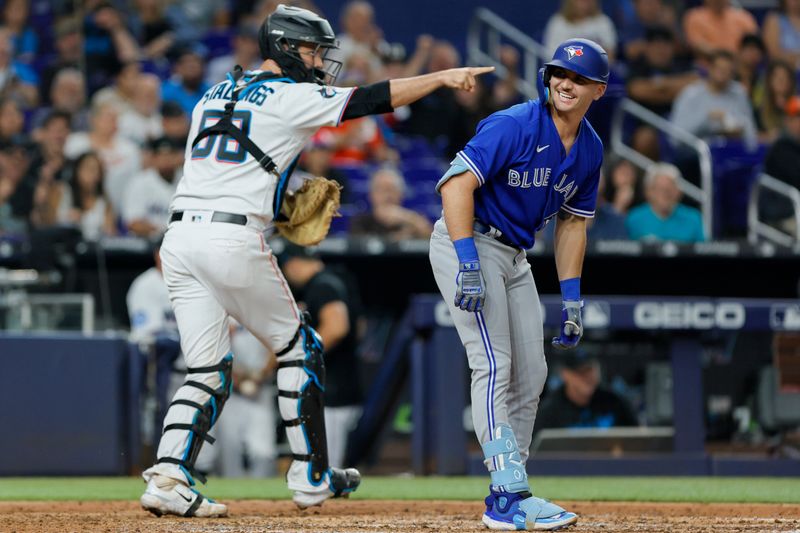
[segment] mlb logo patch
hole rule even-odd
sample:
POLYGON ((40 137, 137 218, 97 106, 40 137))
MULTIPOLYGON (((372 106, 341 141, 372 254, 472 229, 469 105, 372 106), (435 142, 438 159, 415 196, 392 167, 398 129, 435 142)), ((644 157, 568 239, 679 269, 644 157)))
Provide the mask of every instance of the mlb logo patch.
POLYGON ((568 46, 563 49, 568 53, 568 60, 572 60, 575 57, 581 57, 583 54, 583 46, 568 46))

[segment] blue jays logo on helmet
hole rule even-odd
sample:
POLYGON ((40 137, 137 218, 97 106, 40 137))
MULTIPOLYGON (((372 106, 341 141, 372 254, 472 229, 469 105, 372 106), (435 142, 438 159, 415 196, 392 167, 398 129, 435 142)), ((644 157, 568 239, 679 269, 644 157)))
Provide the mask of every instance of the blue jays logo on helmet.
POLYGON ((568 59, 571 60, 575 57, 583 56, 583 46, 568 46, 564 48, 568 55, 568 59))
POLYGON ((588 39, 576 38, 565 41, 557 47, 552 59, 545 64, 545 86, 549 80, 549 70, 553 67, 559 67, 576 73, 591 80, 601 83, 608 83, 609 73, 609 64, 607 52, 597 43, 588 39))

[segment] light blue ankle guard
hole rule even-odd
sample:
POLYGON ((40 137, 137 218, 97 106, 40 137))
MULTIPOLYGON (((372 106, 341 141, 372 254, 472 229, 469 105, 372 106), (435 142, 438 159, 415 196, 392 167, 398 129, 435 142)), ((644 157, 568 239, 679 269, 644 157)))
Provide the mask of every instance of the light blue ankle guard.
POLYGON ((490 472, 492 484, 499 489, 508 492, 515 492, 530 491, 525 466, 522 462, 515 436, 511 427, 506 425, 498 425, 495 429, 495 439, 483 444, 482 448, 487 466, 491 468, 494 462, 494 470, 490 472))

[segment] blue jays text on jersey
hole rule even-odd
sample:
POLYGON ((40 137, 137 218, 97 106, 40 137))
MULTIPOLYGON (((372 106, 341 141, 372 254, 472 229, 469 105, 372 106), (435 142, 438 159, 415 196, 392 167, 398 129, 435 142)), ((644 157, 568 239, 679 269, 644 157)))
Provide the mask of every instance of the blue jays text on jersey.
POLYGON ((458 156, 479 180, 480 186, 475 192, 475 217, 485 223, 497 228, 511 241, 526 249, 533 246, 536 233, 561 209, 573 214, 585 217, 594 217, 599 175, 603 158, 603 144, 585 117, 581 122, 576 139, 568 155, 547 107, 538 100, 532 100, 498 112, 481 121, 474 136, 458 156))

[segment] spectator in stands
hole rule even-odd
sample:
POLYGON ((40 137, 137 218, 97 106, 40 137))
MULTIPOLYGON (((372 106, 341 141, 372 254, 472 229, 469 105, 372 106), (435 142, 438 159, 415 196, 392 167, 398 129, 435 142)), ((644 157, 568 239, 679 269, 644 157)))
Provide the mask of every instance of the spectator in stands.
POLYGON ((31 156, 27 146, 23 144, 18 144, 3 142, 0 146, 0 187, 3 191, 0 195, 0 205, 8 204, 8 208, 3 208, 7 222, 12 227, 18 229, 20 224, 28 227, 34 203, 35 180, 31 179, 31 156))
POLYGON ((162 129, 163 135, 181 143, 186 143, 190 127, 190 122, 187 114, 177 102, 167 101, 161 105, 162 129))
POLYGON ((387 144, 379 119, 372 116, 363 117, 343 122, 338 127, 328 127, 321 130, 330 136, 330 143, 334 150, 332 162, 333 166, 347 166, 360 165, 368 163, 396 163, 399 159, 397 152, 387 144))
POLYGON ((765 45, 771 59, 786 61, 795 70, 800 70, 800 0, 779 0, 779 10, 768 13, 763 22, 763 36, 765 45))
MULTIPOLYGON (((17 184, 7 177, 4 172, 0 172, 0 233, 0 237, 12 237, 21 238, 26 234, 27 226, 25 219, 15 215, 11 201, 10 201, 16 190, 17 184)), ((5 166, 6 155, 3 150, 0 150, 0 171, 2 171, 5 166)))
POLYGON ((609 163, 602 177, 604 202, 611 206, 619 215, 627 215, 631 208, 644 201, 641 185, 640 173, 628 159, 617 158, 609 163))
POLYGON ((68 112, 53 109, 43 120, 41 126, 34 131, 34 139, 38 144, 33 166, 40 169, 40 179, 49 182, 60 181, 67 169, 67 159, 64 152, 66 141, 71 131, 70 116, 68 112))
POLYGON ((341 277, 331 272, 311 249, 289 244, 281 256, 282 270, 295 295, 295 299, 311 316, 310 324, 319 334, 323 341, 327 379, 325 393, 325 421, 328 443, 328 452, 331 467, 343 467, 348 435, 356 426, 361 414, 362 393, 359 384, 359 363, 356 351, 360 304, 356 296, 341 277))
POLYGON ((544 30, 543 43, 548 55, 552 54, 560 43, 573 38, 587 38, 599 43, 608 53, 609 59, 613 61, 618 42, 617 32, 611 19, 603 13, 598 0, 562 0, 560 10, 549 19, 544 30))
POLYGON ((147 152, 147 168, 132 179, 126 190, 121 210, 122 219, 129 232, 137 236, 149 238, 162 233, 166 230, 168 222, 169 206, 176 187, 183 162, 184 145, 166 136, 150 141, 147 152))
POLYGON ((329 57, 339 61, 343 64, 347 63, 352 54, 359 53, 367 57, 372 69, 378 71, 381 66, 380 56, 378 52, 383 41, 383 35, 381 29, 375 24, 373 6, 367 0, 352 0, 343 7, 340 18, 340 25, 344 32, 337 36, 339 43, 339 49, 329 53, 329 57))
POLYGON ((103 165, 98 155, 92 152, 86 152, 75 160, 73 174, 69 182, 59 182, 54 189, 54 202, 57 207, 56 218, 57 222, 63 225, 75 226, 80 229, 83 239, 91 242, 96 241, 102 237, 116 235, 115 216, 108 201, 103 194, 103 184, 104 174, 103 165))
POLYGON ((678 182, 682 177, 677 167, 668 163, 655 163, 647 169, 644 180, 644 184, 646 203, 630 210, 626 222, 630 238, 638 240, 671 240, 683 242, 697 242, 704 241, 705 237, 701 213, 696 209, 680 203, 682 195, 678 182))
POLYGON ((755 96, 759 91, 763 91, 767 53, 762 38, 757 34, 747 34, 742 39, 737 56, 737 69, 736 78, 743 86, 755 110, 755 102, 755 96))
POLYGON ((123 16, 108 0, 85 0, 83 13, 87 13, 83 21, 83 33, 84 57, 88 89, 90 95, 109 84, 114 75, 119 71, 121 65, 137 60, 140 53, 135 39, 127 29, 123 16))
POLYGON ((74 69, 79 70, 83 49, 83 38, 80 32, 81 28, 80 21, 74 17, 65 17, 58 20, 55 24, 54 30, 55 40, 54 45, 56 56, 47 62, 42 71, 40 77, 39 92, 44 104, 51 105, 51 89, 55 76, 63 69, 74 69))
POLYGON ((756 137, 756 129, 752 107, 743 86, 734 80, 735 64, 734 55, 724 50, 718 50, 710 55, 710 66, 707 79, 694 82, 683 89, 674 102, 671 119, 674 124, 705 140, 716 137, 738 138, 754 144, 756 137))
POLYGON ((139 89, 139 81, 141 74, 141 64, 137 61, 132 61, 122 65, 120 69, 116 74, 114 80, 114 84, 103 88, 97 91, 92 98, 92 105, 97 105, 103 103, 109 103, 113 105, 120 114, 133 108, 133 100, 139 89))
POLYGON ((626 240, 629 238, 625 221, 625 216, 616 210, 613 205, 606 201, 605 193, 607 178, 602 170, 598 186, 598 192, 595 212, 595 216, 586 220, 587 238, 592 242, 599 240, 626 240))
MULTIPOLYGON (((455 154, 458 148, 453 151, 452 138, 465 135, 461 130, 462 110, 456 99, 454 91, 448 88, 440 88, 427 96, 409 105, 409 117, 397 126, 400 131, 407 134, 425 137, 433 144, 441 146, 451 145, 448 150, 448 154, 455 154)), ((432 72, 454 68, 458 68, 461 64, 460 54, 452 44, 446 41, 437 41, 431 46, 426 72, 432 72)))
POLYGON ((554 428, 602 428, 632 426, 638 426, 638 420, 629 402, 608 388, 601 385, 600 362, 580 347, 574 350, 563 352, 559 358, 558 374, 563 384, 561 387, 548 393, 543 400, 537 414, 534 430, 534 434, 543 429, 554 428))
POLYGON ((0 101, 0 142, 18 144, 22 144, 27 143, 29 139, 25 131, 25 118, 21 108, 17 100, 13 98, 2 98, 0 101))
MULTIPOLYGON (((800 97, 795 95, 790 98, 785 108, 782 134, 768 150, 764 162, 764 173, 800 190, 800 97)), ((800 228, 796 227, 791 203, 785 198, 762 190, 760 201, 760 212, 765 220, 773 224, 780 229, 797 236, 800 228)))
POLYGON ((167 101, 174 101, 180 104, 187 115, 191 115, 193 108, 210 86, 204 80, 204 58, 199 48, 185 48, 176 55, 173 65, 173 75, 162 87, 162 100, 167 101))
MULTIPOLYGON (((641 56, 630 63, 627 85, 628 95, 634 100, 660 116, 667 117, 677 96, 684 88, 698 79, 697 75, 688 64, 676 57, 676 43, 672 30, 664 26, 654 26, 647 28, 641 56)), ((634 131, 632 143, 634 149, 654 160, 660 159, 659 136, 650 126, 642 124, 634 131)))
POLYGON ((371 206, 371 212, 358 215, 351 222, 350 233, 355 236, 376 236, 391 241, 428 238, 432 231, 432 226, 429 220, 422 215, 406 208, 401 205, 406 191, 406 186, 403 176, 395 169, 388 167, 382 167, 371 175, 369 189, 369 199, 371 206))
POLYGON ((239 65, 246 70, 256 70, 261 64, 260 52, 258 42, 258 27, 243 22, 237 29, 232 41, 232 53, 224 56, 218 57, 209 62, 206 72, 206 84, 212 86, 225 79, 227 73, 233 70, 234 66, 239 65))
POLYGON ((14 59, 20 62, 29 64, 33 62, 36 57, 39 47, 39 40, 37 34, 28 24, 28 19, 30 11, 29 0, 6 0, 3 7, 2 14, 2 21, 1 25, 7 29, 11 34, 14 48, 14 59))
POLYGON ((70 114, 70 126, 73 131, 86 131, 89 127, 89 113, 86 107, 86 89, 83 74, 76 68, 63 68, 55 76, 51 85, 51 94, 48 100, 52 104, 48 107, 40 107, 33 115, 31 122, 33 129, 38 128, 46 117, 56 111, 70 114))
POLYGON ((762 139, 767 142, 773 142, 780 133, 783 126, 783 117, 786 107, 796 90, 796 80, 795 73, 790 64, 782 60, 774 60, 768 65, 763 86, 755 95, 756 116, 762 139))
POLYGON ((98 154, 103 162, 105 172, 104 189, 114 211, 119 213, 126 187, 135 174, 141 169, 141 151, 136 145, 119 134, 118 129, 118 112, 113 104, 107 103, 93 106, 90 112, 90 128, 88 132, 72 132, 68 138, 65 148, 66 156, 71 159, 75 159, 82 154, 91 150, 98 154))
MULTIPOLYGON (((175 8, 180 10, 185 18, 187 26, 195 29, 198 35, 202 35, 209 30, 216 28, 226 28, 230 26, 232 17, 235 13, 231 13, 231 6, 235 4, 229 0, 174 0, 175 8)), ((263 21, 267 17, 262 17, 259 22, 263 21)))
POLYGON ((119 129, 121 134, 139 146, 144 146, 148 140, 163 136, 162 116, 160 112, 161 102, 161 81, 155 74, 140 74, 137 83, 138 88, 133 96, 130 108, 120 114, 119 119, 119 129))
POLYGON ((186 13, 182 7, 173 3, 160 0, 135 0, 133 4, 134 10, 130 19, 129 26, 140 47, 142 56, 148 59, 157 61, 166 59, 168 52, 175 47, 187 46, 201 37, 200 28, 189 23, 186 13))
POLYGON ((683 20, 684 32, 688 43, 697 59, 701 61, 710 56, 717 50, 725 50, 733 54, 737 52, 744 35, 758 32, 758 25, 756 19, 749 12, 742 8, 730 5, 730 0, 704 0, 703 5, 689 9, 684 13, 683 20))
POLYGON ((7 29, 0 26, 0 97, 12 97, 17 99, 26 107, 34 107, 38 101, 38 92, 37 88, 38 78, 35 72, 28 66, 14 60, 14 47, 11 32, 7 29))
POLYGON ((622 53, 626 61, 633 61, 644 55, 647 44, 647 29, 654 27, 663 27, 672 31, 673 35, 678 36, 678 18, 673 6, 665 4, 662 0, 634 0, 634 17, 630 20, 626 20, 621 29, 620 37, 622 53))

